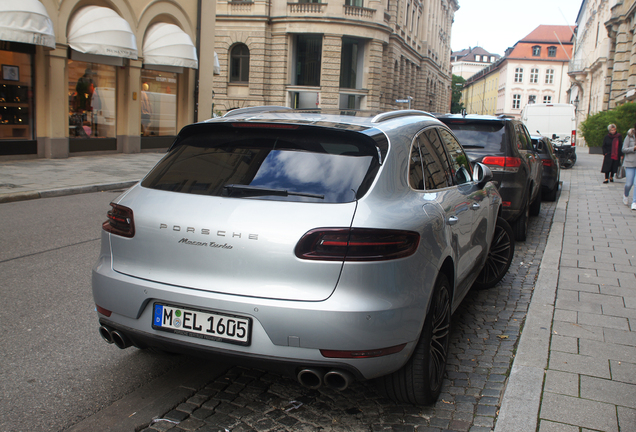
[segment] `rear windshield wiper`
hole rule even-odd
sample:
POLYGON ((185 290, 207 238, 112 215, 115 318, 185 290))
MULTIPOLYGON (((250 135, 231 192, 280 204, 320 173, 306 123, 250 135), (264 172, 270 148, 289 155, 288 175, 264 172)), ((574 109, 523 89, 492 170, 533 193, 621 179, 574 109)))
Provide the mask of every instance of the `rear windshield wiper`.
POLYGON ((243 185, 228 184, 223 186, 225 190, 227 190, 229 196, 235 195, 244 196, 296 196, 320 199, 324 199, 324 195, 315 194, 300 192, 291 192, 287 190, 258 187, 257 186, 243 185))

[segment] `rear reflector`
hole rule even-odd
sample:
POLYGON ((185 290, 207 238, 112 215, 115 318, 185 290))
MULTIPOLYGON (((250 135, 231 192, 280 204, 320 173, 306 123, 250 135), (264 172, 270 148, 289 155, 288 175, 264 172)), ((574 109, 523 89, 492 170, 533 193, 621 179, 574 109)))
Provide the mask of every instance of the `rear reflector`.
POLYGON ((347 228, 321 228, 307 232, 299 241, 295 249, 295 254, 299 259, 337 261, 379 261, 396 259, 406 257, 416 252, 420 238, 417 232, 379 229, 347 228))
POLYGON ((110 317, 112 313, 112 311, 105 309, 102 307, 98 305, 96 305, 96 311, 101 314, 107 317, 110 317))
POLYGON ((488 156, 483 158, 482 163, 488 166, 493 171, 498 171, 517 172, 521 164, 521 159, 514 157, 492 156, 488 156))
POLYGON ((342 351, 330 350, 325 350, 321 349, 320 351, 323 356, 329 358, 364 358, 379 357, 396 353, 401 351, 406 345, 407 343, 391 347, 373 350, 342 351))
POLYGON ((109 233, 129 238, 134 237, 135 233, 133 214, 132 209, 117 204, 111 203, 112 209, 107 212, 107 218, 109 219, 102 224, 102 228, 109 233))
POLYGON ((553 160, 551 159, 543 159, 542 162, 544 166, 548 167, 552 167, 553 165, 553 160))

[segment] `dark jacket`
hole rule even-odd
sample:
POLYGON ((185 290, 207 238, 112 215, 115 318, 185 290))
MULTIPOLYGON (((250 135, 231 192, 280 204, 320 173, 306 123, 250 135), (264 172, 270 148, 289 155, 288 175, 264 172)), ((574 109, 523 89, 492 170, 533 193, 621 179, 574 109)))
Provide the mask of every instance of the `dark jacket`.
MULTIPOLYGON (((613 138, 608 135, 604 137, 602 150, 604 155, 603 163, 601 171, 603 173, 607 173, 609 172, 616 173, 619 163, 620 162, 614 162, 611 158, 611 154, 612 144, 613 138)), ((622 145, 623 139, 622 135, 618 134, 619 144, 618 150, 619 154, 619 160, 623 156, 622 149, 622 145)))

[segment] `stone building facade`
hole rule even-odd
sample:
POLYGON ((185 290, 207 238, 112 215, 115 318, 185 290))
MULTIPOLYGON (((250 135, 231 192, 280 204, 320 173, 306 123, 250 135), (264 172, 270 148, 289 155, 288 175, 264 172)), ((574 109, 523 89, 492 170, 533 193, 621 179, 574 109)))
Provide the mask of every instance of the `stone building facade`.
POLYGON ((276 105, 299 108, 370 109, 391 109, 408 108, 445 112, 449 110, 451 97, 450 34, 454 14, 459 6, 456 0, 346 0, 331 2, 308 0, 284 2, 264 0, 242 1, 217 0, 215 51, 219 57, 220 75, 206 77, 214 80, 214 113, 221 114, 235 108, 262 105, 276 105))
POLYGON ((611 8, 611 18, 604 23, 609 39, 609 52, 607 70, 607 78, 605 83, 604 102, 609 110, 619 105, 636 100, 636 0, 625 0, 618 3, 611 8))
MULTIPOLYGON (((610 54, 610 40, 604 24, 612 17, 612 7, 616 4, 616 0, 583 0, 576 21, 576 32, 572 59, 569 64, 568 74, 571 80, 569 92, 571 101, 577 108, 577 125, 589 116, 608 109, 608 98, 605 97, 608 72, 608 62, 610 54)), ((582 134, 577 135, 577 144, 582 145, 584 140, 582 134)))
POLYGON ((212 104, 212 81, 195 86, 198 76, 212 75, 214 60, 214 20, 200 27, 198 18, 204 14, 214 16, 216 3, 210 1, 184 0, 177 2, 170 0, 23 0, 0 2, 0 62, 2 69, 0 80, 0 158, 58 158, 102 152, 135 153, 169 146, 179 129, 199 118, 203 111, 208 119, 212 104))

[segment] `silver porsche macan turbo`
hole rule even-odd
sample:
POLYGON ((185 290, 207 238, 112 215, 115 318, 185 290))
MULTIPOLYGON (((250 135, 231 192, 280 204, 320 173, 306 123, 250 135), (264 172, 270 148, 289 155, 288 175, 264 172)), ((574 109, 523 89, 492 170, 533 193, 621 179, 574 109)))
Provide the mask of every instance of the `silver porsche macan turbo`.
POLYGON ((100 256, 93 269, 92 284, 102 338, 122 348, 133 346, 179 353, 211 355, 248 365, 292 374, 304 386, 344 389, 354 380, 376 379, 389 398, 424 405, 435 401, 439 394, 446 364, 451 316, 471 287, 486 288, 495 285, 507 271, 515 249, 511 228, 499 217, 501 200, 488 168, 480 164, 471 166, 460 144, 446 126, 426 112, 408 110, 370 114, 358 112, 301 112, 276 106, 234 110, 222 117, 184 127, 166 155, 143 180, 113 201, 103 226, 100 256))

